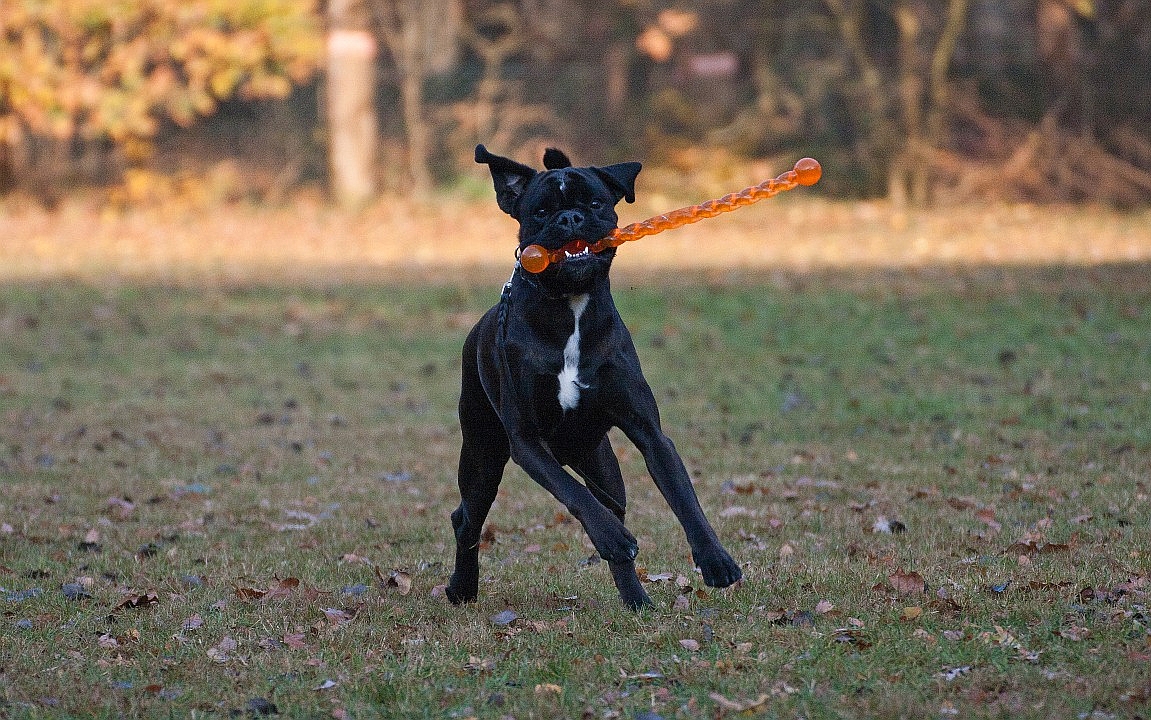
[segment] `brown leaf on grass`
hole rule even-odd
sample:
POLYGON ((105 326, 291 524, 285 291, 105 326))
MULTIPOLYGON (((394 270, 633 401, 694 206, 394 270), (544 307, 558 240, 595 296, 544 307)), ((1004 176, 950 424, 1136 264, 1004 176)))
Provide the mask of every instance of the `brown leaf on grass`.
POLYGON ((923 577, 916 572, 907 572, 900 569, 888 576, 888 580, 894 590, 901 595, 913 595, 926 593, 927 589, 926 583, 923 577))
POLYGON ((412 587, 412 581, 411 577, 408 573, 398 570, 392 570, 386 577, 379 566, 374 566, 374 571, 378 579, 386 590, 396 590, 401 596, 405 596, 409 594, 412 587))
POLYGON ((280 581, 269 588, 263 599, 268 600, 286 598, 290 596, 300 585, 300 581, 298 578, 290 577, 280 581))
POLYGON ((229 636, 224 636, 216 645, 209 648, 206 653, 209 658, 214 662, 222 664, 228 662, 231 658, 230 653, 234 652, 237 648, 238 644, 234 639, 229 636))
POLYGON ((131 609, 136 609, 154 606, 159 603, 159 595, 154 591, 150 591, 142 594, 131 594, 127 596, 118 604, 113 608, 113 612, 131 609))
POLYGON ((496 542, 497 534, 495 525, 489 523, 483 530, 481 534, 480 543, 479 547, 481 550, 488 549, 496 542))
POLYGON ((344 610, 333 608, 325 608, 323 611, 326 621, 333 627, 337 627, 345 625, 351 622, 354 617, 354 613, 350 613, 344 610))
POLYGON ((267 593, 267 591, 259 588, 234 586, 234 590, 237 597, 242 600, 255 600, 263 598, 267 593))
POLYGON ((990 531, 998 532, 1002 529, 1002 525, 996 519, 996 510, 991 507, 986 507, 980 509, 975 512, 975 517, 987 525, 990 531))
POLYGON ((973 500, 967 498, 951 497, 946 500, 948 505, 957 510, 961 511, 978 507, 978 504, 973 500))
POLYGON ((307 649, 307 644, 305 640, 306 636, 304 633, 286 633, 282 638, 283 644, 291 650, 307 649))
MULTIPOLYGON (((283 599, 289 597, 301 586, 299 578, 290 577, 277 581, 266 589, 233 585, 234 591, 237 597, 242 600, 264 600, 283 599)), ((319 593, 308 593, 309 600, 319 593)))
POLYGON ((679 641, 679 645, 690 652, 694 652, 700 650, 700 643, 696 640, 688 638, 690 639, 683 639, 679 641))

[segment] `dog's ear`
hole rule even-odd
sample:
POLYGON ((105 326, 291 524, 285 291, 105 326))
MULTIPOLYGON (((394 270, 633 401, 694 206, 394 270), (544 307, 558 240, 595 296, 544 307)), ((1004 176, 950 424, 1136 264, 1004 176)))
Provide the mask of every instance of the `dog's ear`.
POLYGON ((517 203, 528 183, 538 172, 534 169, 507 158, 490 153, 482 143, 475 148, 475 162, 488 165, 493 179, 498 206, 505 212, 514 217, 517 203))
POLYGON ((635 202, 635 192, 634 188, 635 180, 642 168, 641 164, 637 162, 627 162, 603 167, 595 167, 591 168, 605 183, 614 193, 616 202, 623 198, 630 203, 635 202))
POLYGON ((566 154, 555 148, 546 148, 543 158, 544 167, 549 170, 571 167, 572 164, 566 154))

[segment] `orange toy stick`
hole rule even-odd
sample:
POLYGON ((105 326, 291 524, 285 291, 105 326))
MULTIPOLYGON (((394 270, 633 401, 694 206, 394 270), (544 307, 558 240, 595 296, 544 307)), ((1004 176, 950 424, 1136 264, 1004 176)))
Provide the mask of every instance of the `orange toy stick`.
POLYGON ((520 266, 532 274, 542 272, 550 265, 562 262, 567 256, 578 254, 587 249, 594 253, 667 230, 673 229, 740 208, 802 185, 812 186, 820 179, 822 172, 819 162, 812 158, 803 158, 796 162, 794 168, 775 178, 718 199, 683 208, 614 230, 608 236, 591 243, 578 239, 557 250, 549 250, 539 245, 530 245, 522 250, 519 257, 520 266))

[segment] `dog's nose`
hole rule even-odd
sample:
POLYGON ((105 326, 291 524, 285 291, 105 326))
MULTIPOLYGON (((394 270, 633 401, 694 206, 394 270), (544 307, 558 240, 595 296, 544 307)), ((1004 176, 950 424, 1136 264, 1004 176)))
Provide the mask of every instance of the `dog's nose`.
POLYGON ((579 210, 568 210, 559 214, 556 219, 556 224, 569 230, 574 230, 582 226, 584 222, 584 216, 579 210))

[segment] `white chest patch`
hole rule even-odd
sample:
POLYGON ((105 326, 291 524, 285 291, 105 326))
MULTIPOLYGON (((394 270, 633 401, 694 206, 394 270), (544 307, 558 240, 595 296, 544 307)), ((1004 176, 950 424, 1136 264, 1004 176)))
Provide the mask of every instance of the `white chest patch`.
POLYGON ((559 384, 558 399, 561 408, 566 411, 573 409, 578 405, 580 390, 586 386, 580 383, 578 376, 580 355, 580 318, 587 306, 590 297, 586 294, 572 296, 569 301, 574 319, 574 329, 567 341, 563 352, 564 366, 557 376, 559 384))

